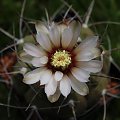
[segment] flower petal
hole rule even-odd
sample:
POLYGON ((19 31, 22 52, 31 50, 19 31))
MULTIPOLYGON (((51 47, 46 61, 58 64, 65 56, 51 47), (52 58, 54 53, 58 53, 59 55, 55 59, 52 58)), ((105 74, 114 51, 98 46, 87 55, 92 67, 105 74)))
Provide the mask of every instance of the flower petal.
POLYGON ((35 26, 37 33, 41 32, 48 33, 48 29, 46 25, 45 24, 41 22, 37 22, 35 25, 35 26))
POLYGON ((95 48, 97 46, 99 37, 97 36, 92 36, 88 37, 80 43, 78 47, 75 48, 77 49, 73 50, 77 53, 83 49, 90 48, 88 49, 93 48, 95 48))
POLYGON ((73 67, 71 71, 72 75, 78 80, 81 82, 88 82, 89 81, 88 78, 90 77, 89 72, 86 71, 79 68, 73 67))
POLYGON ((60 90, 63 96, 67 97, 71 91, 71 86, 69 77, 66 75, 65 75, 60 82, 60 90))
POLYGON ((68 26, 65 24, 59 24, 58 27, 60 34, 61 36, 63 32, 68 26))
POLYGON ((40 58, 33 58, 31 62, 33 66, 38 67, 44 66, 48 61, 48 57, 46 56, 44 56, 40 58))
POLYGON ((24 83, 29 84, 33 84, 39 81, 40 79, 41 74, 40 74, 42 70, 42 68, 39 68, 34 70, 30 72, 29 72, 26 74, 25 75, 23 81, 24 83))
POLYGON ((60 33, 57 26, 55 25, 53 26, 52 26, 49 32, 50 39, 55 46, 55 47, 59 47, 60 45, 60 33))
POLYGON ((40 62, 43 64, 46 64, 48 61, 48 57, 46 56, 44 56, 40 58, 40 62))
POLYGON ((39 32, 38 34, 37 32, 36 38, 37 42, 42 46, 42 48, 46 50, 46 51, 50 51, 52 49, 52 45, 47 35, 48 34, 42 33, 44 32, 39 32))
POLYGON ((79 61, 88 61, 97 57, 100 56, 100 51, 97 47, 98 43, 98 36, 92 36, 90 37, 89 37, 82 41, 82 42, 78 47, 77 46, 73 52, 76 54, 76 60, 79 61))
POLYGON ((71 29, 73 33, 73 37, 71 43, 70 41, 69 48, 72 49, 74 47, 77 42, 78 38, 80 34, 81 25, 80 22, 76 21, 72 21, 69 25, 69 26, 71 29))
POLYGON ((57 86, 57 81, 53 78, 55 77, 51 77, 51 78, 48 83, 48 84, 45 85, 45 92, 47 95, 48 98, 49 96, 54 94, 56 92, 57 86))
POLYGON ((23 48, 27 54, 28 54, 35 57, 40 57, 46 54, 45 53, 43 50, 42 50, 38 48, 38 47, 31 43, 25 43, 24 47, 23 48))
POLYGON ((97 48, 91 48, 87 47, 89 48, 84 48, 79 52, 77 53, 76 57, 76 61, 88 61, 100 56, 100 54, 101 54, 99 49, 97 48))
POLYGON ((103 66, 103 63, 100 61, 96 60, 92 60, 90 61, 81 61, 77 63, 77 67, 78 65, 80 69, 81 68, 89 72, 91 72, 95 73, 100 72, 103 66))
POLYGON ((57 86, 57 88, 56 92, 52 95, 48 96, 48 100, 52 103, 57 101, 59 98, 61 93, 60 92, 59 88, 57 86))
POLYGON ((56 71, 54 77, 56 81, 60 81, 62 79, 63 75, 63 73, 59 71, 56 71))
POLYGON ((40 85, 43 85, 48 83, 53 75, 52 76, 52 71, 48 69, 43 71, 41 76, 40 79, 40 85))
POLYGON ((88 94, 89 92, 88 85, 87 87, 86 83, 82 82, 79 82, 79 81, 74 78, 76 77, 73 77, 70 73, 69 77, 70 79, 70 83, 74 91, 76 91, 78 94, 83 95, 83 96, 88 94))
POLYGON ((34 67, 40 67, 45 65, 40 62, 40 58, 33 58, 31 62, 34 67))
POLYGON ((24 52, 20 53, 19 57, 20 55, 20 60, 26 63, 32 64, 31 63, 31 59, 32 61, 33 57, 25 52, 24 52))
POLYGON ((65 28, 62 34, 62 41, 61 39, 62 46, 63 48, 67 48, 71 41, 73 36, 72 30, 70 28, 66 28, 66 30, 65 28))
POLYGON ((75 49, 77 53, 77 51, 81 51, 83 49, 90 48, 88 49, 95 48, 98 44, 99 42, 98 41, 99 37, 97 36, 92 36, 88 37, 80 43, 80 45, 75 49))

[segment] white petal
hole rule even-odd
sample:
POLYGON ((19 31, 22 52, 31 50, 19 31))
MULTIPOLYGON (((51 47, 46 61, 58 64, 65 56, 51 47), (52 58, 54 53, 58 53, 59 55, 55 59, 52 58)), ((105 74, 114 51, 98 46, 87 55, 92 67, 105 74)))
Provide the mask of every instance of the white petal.
POLYGON ((50 79, 48 84, 45 85, 45 92, 47 95, 48 98, 49 96, 54 94, 56 91, 57 85, 57 81, 53 78, 55 77, 51 77, 51 79, 50 79))
POLYGON ((83 49, 90 48, 88 49, 93 48, 95 48, 97 46, 99 37, 97 36, 91 36, 89 37, 88 37, 80 43, 78 47, 77 46, 75 50, 74 50, 76 53, 82 50, 83 49))
POLYGON ((62 79, 63 75, 63 73, 59 71, 56 71, 54 77, 56 81, 60 81, 62 79))
POLYGON ((89 36, 91 37, 87 37, 85 40, 84 39, 80 45, 81 50, 83 48, 89 48, 87 47, 92 48, 97 46, 99 42, 98 43, 99 37, 97 36, 89 36))
POLYGON ((52 27, 51 28, 49 32, 50 38, 53 44, 57 47, 61 46, 60 45, 60 33, 57 26, 55 25, 52 27))
POLYGON ((60 36, 63 32, 68 26, 65 24, 59 24, 58 27, 60 34, 60 36))
POLYGON ((38 67, 44 66, 48 61, 48 57, 46 56, 44 56, 40 58, 33 58, 31 62, 33 66, 38 67))
POLYGON ((83 95, 83 96, 88 94, 89 92, 88 85, 87 87, 86 83, 82 82, 79 82, 79 81, 75 79, 76 78, 71 75, 69 75, 70 81, 70 83, 74 91, 76 91, 78 94, 83 95))
POLYGON ((71 43, 70 41, 69 48, 72 49, 74 47, 77 42, 78 38, 80 34, 80 32, 81 26, 79 22, 75 21, 71 22, 69 26, 71 29, 73 33, 73 37, 71 43))
POLYGON ((59 98, 61 93, 60 92, 59 88, 57 88, 56 92, 52 95, 48 96, 48 100, 52 103, 57 101, 59 98))
POLYGON ((27 54, 28 54, 35 57, 40 57, 44 55, 44 52, 36 46, 34 44, 30 43, 25 43, 24 47, 23 48, 27 54))
POLYGON ((72 68, 71 72, 74 77, 81 82, 88 82, 89 81, 88 78, 90 77, 89 72, 86 71, 79 68, 73 67, 75 68, 72 68))
POLYGON ((32 61, 33 57, 25 52, 24 52, 20 53, 19 57, 20 55, 20 60, 26 63, 32 64, 31 63, 31 59, 32 61))
POLYGON ((21 69, 20 67, 20 73, 23 75, 25 75, 26 71, 27 73, 27 68, 26 67, 22 67, 21 69))
POLYGON ((38 67, 44 66, 42 63, 41 65, 40 58, 33 58, 31 62, 33 66, 38 67))
POLYGON ((72 30, 70 28, 66 28, 66 30, 65 28, 62 34, 62 42, 61 40, 62 46, 63 48, 67 48, 71 41, 73 36, 72 30))
POLYGON ((78 67, 90 72, 96 73, 101 71, 103 64, 101 61, 96 60, 92 60, 90 61, 81 61, 77 63, 77 65, 78 67))
POLYGON ((46 33, 47 35, 48 33, 48 29, 44 23, 40 22, 39 22, 35 24, 35 26, 37 33, 42 32, 46 33))
POLYGON ((66 74, 60 82, 60 90, 63 96, 67 97, 69 95, 71 91, 71 87, 70 80, 66 74))
POLYGON ((98 36, 91 36, 93 37, 89 37, 82 41, 82 43, 80 43, 80 45, 74 49, 76 50, 72 51, 76 54, 76 60, 79 61, 88 61, 97 57, 100 56, 100 50, 97 48, 96 48, 98 44, 98 36))
POLYGON ((39 68, 34 70, 30 72, 29 72, 26 74, 25 75, 23 81, 24 83, 29 84, 33 84, 39 81, 40 80, 40 76, 41 74, 42 68, 39 68))
POLYGON ((40 80, 40 85, 43 85, 48 83, 53 75, 52 76, 52 71, 48 69, 46 70, 44 70, 41 75, 40 80))
POLYGON ((41 32, 42 33, 38 32, 40 33, 37 33, 36 38, 37 41, 42 47, 44 49, 47 51, 50 51, 52 49, 52 45, 47 35, 47 34, 41 32))
POLYGON ((40 58, 40 62, 43 64, 46 64, 48 61, 48 57, 46 56, 44 56, 40 58))
POLYGON ((76 61, 88 61, 100 56, 100 50, 97 48, 91 48, 87 47, 89 48, 84 48, 80 51, 77 53, 76 57, 76 61))

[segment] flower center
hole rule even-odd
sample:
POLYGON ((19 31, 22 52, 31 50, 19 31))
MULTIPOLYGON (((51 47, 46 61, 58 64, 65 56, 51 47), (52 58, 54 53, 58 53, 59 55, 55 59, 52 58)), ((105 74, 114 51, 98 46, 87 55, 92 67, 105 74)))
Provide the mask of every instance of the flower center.
POLYGON ((56 51, 51 58, 51 65, 57 68, 61 68, 64 69, 70 65, 71 61, 71 56, 70 55, 67 51, 63 50, 58 50, 60 51, 56 51))

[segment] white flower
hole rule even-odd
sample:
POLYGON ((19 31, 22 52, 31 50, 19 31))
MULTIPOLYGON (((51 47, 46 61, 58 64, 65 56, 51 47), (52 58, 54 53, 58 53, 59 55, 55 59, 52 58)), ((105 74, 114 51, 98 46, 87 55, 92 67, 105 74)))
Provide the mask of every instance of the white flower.
POLYGON ((87 95, 89 91, 89 90, 86 84, 89 81, 90 73, 95 73, 100 71, 102 67, 102 62, 98 60, 92 60, 94 59, 99 56, 100 56, 100 52, 98 48, 97 49, 98 43, 98 36, 94 36, 84 39, 78 46, 77 41, 79 37, 81 25, 78 21, 73 21, 70 23, 66 22, 66 23, 57 24, 53 23, 49 26, 45 24, 39 23, 41 24, 36 24, 36 31, 37 29, 36 39, 38 44, 35 45, 31 43, 26 43, 23 48, 25 52, 25 54, 28 59, 25 59, 27 63, 32 64, 36 69, 24 75, 24 77, 23 82, 27 84, 33 84, 39 81, 40 81, 40 85, 45 85, 45 92, 48 98, 51 102, 53 102, 57 101, 60 95, 60 93, 64 96, 66 97, 71 93, 71 88, 76 92, 81 95, 87 95))

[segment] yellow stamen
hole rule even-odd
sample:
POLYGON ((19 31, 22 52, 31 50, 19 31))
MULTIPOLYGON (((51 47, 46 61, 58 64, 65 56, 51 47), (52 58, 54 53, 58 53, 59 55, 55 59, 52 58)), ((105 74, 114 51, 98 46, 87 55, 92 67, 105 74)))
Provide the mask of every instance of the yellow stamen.
POLYGON ((57 68, 59 68, 59 67, 63 69, 64 69, 69 66, 71 62, 71 56, 70 55, 67 51, 63 50, 59 50, 61 51, 56 51, 53 55, 51 59, 52 61, 51 60, 51 65, 57 68))

